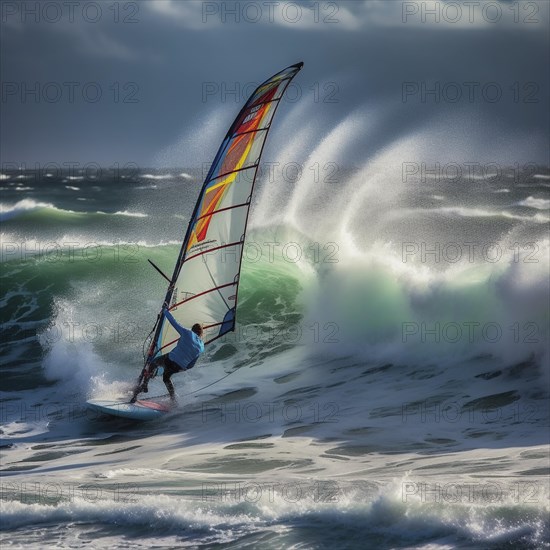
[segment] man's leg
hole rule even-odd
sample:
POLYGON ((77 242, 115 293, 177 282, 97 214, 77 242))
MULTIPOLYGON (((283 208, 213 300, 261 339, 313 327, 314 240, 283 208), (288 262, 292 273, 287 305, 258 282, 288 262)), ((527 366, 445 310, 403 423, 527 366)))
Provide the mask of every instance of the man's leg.
POLYGON ((173 373, 174 372, 167 372, 167 370, 166 369, 163 375, 163 380, 170 395, 171 400, 174 402, 176 401, 175 392, 174 387, 170 379, 173 373))
POLYGON ((171 381, 171 376, 177 372, 180 372, 182 369, 173 361, 172 361, 167 357, 164 364, 164 368, 163 381, 169 393, 171 399, 173 403, 177 403, 174 387, 171 381))
POLYGON ((129 403, 134 403, 137 399, 137 395, 142 392, 148 392, 148 383, 149 379, 153 376, 155 372, 158 367, 163 365, 164 361, 164 356, 162 356, 149 363, 149 364, 140 377, 140 380, 134 390, 133 396, 129 403))

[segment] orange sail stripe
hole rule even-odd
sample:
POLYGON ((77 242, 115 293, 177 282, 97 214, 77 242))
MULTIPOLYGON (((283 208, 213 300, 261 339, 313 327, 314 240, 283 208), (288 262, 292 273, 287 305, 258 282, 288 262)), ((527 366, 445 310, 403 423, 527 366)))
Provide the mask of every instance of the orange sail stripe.
MULTIPOLYGON (((217 183, 210 188, 205 190, 207 194, 215 191, 214 195, 206 195, 205 200, 198 217, 205 217, 199 220, 190 238, 187 250, 189 250, 192 246, 205 239, 211 219, 211 217, 206 215, 219 208, 219 206, 229 187, 236 177, 236 173, 231 173, 221 182, 217 183)), ((227 156, 222 166, 222 173, 232 170, 237 170, 243 166, 253 144, 255 134, 252 133, 237 137, 228 150, 227 156)))

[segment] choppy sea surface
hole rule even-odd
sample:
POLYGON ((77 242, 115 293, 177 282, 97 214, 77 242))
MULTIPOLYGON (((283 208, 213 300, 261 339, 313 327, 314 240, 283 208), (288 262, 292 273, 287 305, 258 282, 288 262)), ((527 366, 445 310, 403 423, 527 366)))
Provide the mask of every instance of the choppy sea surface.
MULTIPOLYGON (((3 548, 342 548, 549 548, 549 400, 548 303, 550 171, 542 167, 521 175, 512 167, 498 175, 456 178, 417 173, 410 176, 382 161, 365 169, 337 168, 321 174, 304 170, 301 179, 262 175, 254 202, 243 262, 237 330, 211 346, 194 370, 174 377, 180 405, 165 418, 145 424, 106 417, 85 409, 86 399, 126 397, 142 366, 142 349, 165 293, 165 284, 147 258, 170 274, 203 178, 198 169, 49 172, 43 169, 1 174, 2 303, 0 449, 2 487, 0 537, 3 548)), ((165 399, 162 382, 154 380, 149 396, 165 399)))

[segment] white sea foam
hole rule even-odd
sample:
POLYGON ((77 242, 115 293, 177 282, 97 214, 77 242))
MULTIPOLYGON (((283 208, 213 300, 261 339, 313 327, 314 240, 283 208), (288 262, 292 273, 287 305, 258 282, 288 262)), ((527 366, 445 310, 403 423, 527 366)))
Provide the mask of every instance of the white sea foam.
POLYGON ((31 211, 43 209, 47 209, 59 212, 71 213, 74 214, 74 211, 61 209, 50 203, 42 202, 31 199, 24 199, 14 204, 8 204, 0 203, 0 220, 6 220, 31 211))
POLYGON ((173 179, 174 176, 170 174, 162 174, 158 175, 152 174, 144 174, 139 176, 139 177, 149 179, 156 180, 160 180, 173 179))
POLYGON ((125 210, 123 211, 118 211, 114 213, 114 215, 132 217, 136 217, 141 218, 148 217, 148 214, 143 213, 139 212, 132 212, 125 210))
POLYGON ((528 198, 523 200, 518 203, 521 206, 525 206, 539 210, 548 210, 550 207, 550 199, 536 198, 529 196, 528 198))
POLYGON ((47 433, 48 431, 48 420, 41 420, 33 422, 25 422, 20 420, 18 421, 10 422, 2 424, 2 433, 3 437, 17 440, 47 433))
POLYGON ((126 211, 119 211, 112 213, 110 213, 102 211, 98 211, 96 212, 97 214, 108 215, 123 216, 130 217, 136 217, 141 218, 148 217, 148 214, 137 212, 132 212, 128 211, 124 210, 126 211))
MULTIPOLYGON (((4 528, 14 532, 9 535, 17 541, 33 535, 32 527, 39 524, 42 532, 56 531, 56 541, 63 541, 70 531, 78 532, 88 526, 101 526, 102 534, 111 527, 142 530, 131 542, 135 548, 145 548, 153 544, 171 547, 194 546, 195 536, 216 546, 249 541, 252 534, 264 532, 289 546, 300 536, 300 527, 309 530, 308 540, 338 543, 345 536, 346 547, 359 548, 371 540, 398 540, 410 548, 446 549, 455 547, 454 541, 476 541, 476 547, 488 547, 500 542, 507 547, 510 540, 530 541, 530 548, 543 542, 548 529, 544 527, 544 513, 528 503, 516 504, 512 495, 503 502, 487 506, 471 503, 426 500, 420 495, 404 494, 405 486, 411 491, 421 483, 429 486, 429 479, 398 478, 378 489, 357 479, 351 489, 345 487, 350 484, 340 480, 327 481, 325 492, 304 492, 307 483, 289 479, 284 482, 259 480, 250 481, 247 493, 224 496, 215 492, 220 483, 203 484, 201 500, 184 495, 158 495, 152 486, 157 479, 149 469, 141 469, 141 479, 147 479, 147 498, 142 497, 135 482, 118 488, 118 492, 101 483, 72 483, 72 488, 67 485, 48 483, 50 501, 37 495, 28 495, 27 502, 11 501, 3 510, 4 528), (204 495, 214 491, 214 498, 208 499, 204 495), (151 525, 151 529, 143 532, 143 527, 151 525), (51 502, 56 496, 60 502, 51 502)), ((458 483, 454 483, 454 490, 449 488, 449 500, 456 497, 458 483)), ((113 547, 120 536, 113 534, 110 538, 113 547)), ((14 490, 15 485, 6 483, 7 494, 14 490)), ((240 481, 240 486, 247 486, 247 478, 240 481)))
POLYGON ((181 241, 172 240, 149 241, 141 239, 135 241, 98 239, 81 235, 65 235, 55 241, 45 241, 35 238, 22 238, 12 233, 1 232, 0 241, 3 245, 0 261, 22 260, 37 256, 45 257, 49 254, 58 255, 63 253, 69 258, 70 252, 83 249, 91 246, 95 247, 118 248, 121 255, 132 252, 137 248, 158 248, 181 245, 181 241))
POLYGON ((489 217, 516 220, 527 221, 535 223, 547 223, 550 219, 548 216, 541 214, 535 214, 534 216, 530 216, 515 214, 502 210, 495 211, 478 208, 462 207, 444 207, 430 211, 446 214, 451 214, 466 218, 471 217, 477 218, 482 217, 489 217))

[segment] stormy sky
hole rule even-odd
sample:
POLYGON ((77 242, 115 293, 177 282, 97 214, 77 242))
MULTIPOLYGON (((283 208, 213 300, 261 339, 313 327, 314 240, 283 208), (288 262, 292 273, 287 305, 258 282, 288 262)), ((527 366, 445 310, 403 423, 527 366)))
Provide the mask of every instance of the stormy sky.
POLYGON ((549 3, 545 1, 430 2, 412 1, 269 2, 265 1, 222 2, 179 0, 142 0, 135 2, 67 2, 3 1, 1 27, 1 84, 0 156, 3 165, 46 163, 136 163, 139 167, 197 165, 211 160, 220 140, 253 86, 290 64, 303 60, 305 65, 280 108, 281 128, 270 144, 268 157, 277 158, 276 150, 302 131, 295 147, 314 148, 344 120, 357 122, 352 137, 346 141, 346 162, 359 164, 377 151, 407 137, 421 142, 434 160, 549 164, 549 3))

